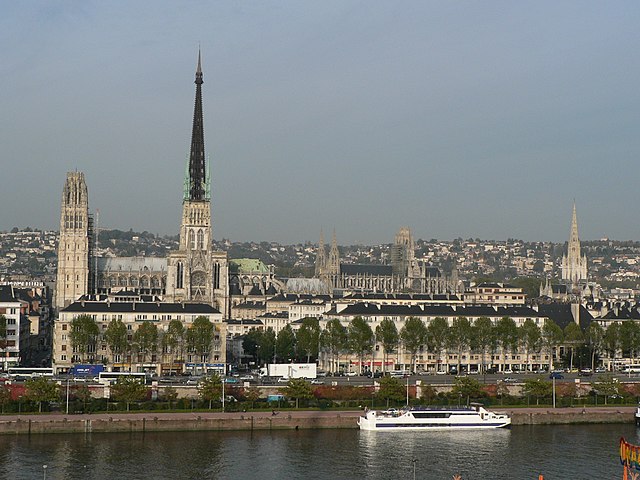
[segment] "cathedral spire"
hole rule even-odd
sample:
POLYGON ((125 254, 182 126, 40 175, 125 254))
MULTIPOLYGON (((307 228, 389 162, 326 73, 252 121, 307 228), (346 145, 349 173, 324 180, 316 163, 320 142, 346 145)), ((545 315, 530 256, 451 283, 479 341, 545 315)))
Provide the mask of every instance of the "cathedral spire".
POLYGON ((315 269, 315 277, 319 278, 324 272, 326 267, 326 254, 324 242, 324 237, 322 229, 321 229, 319 242, 316 256, 315 269))
POLYGON ((205 157, 203 117, 202 98, 202 94, 201 87, 203 83, 203 75, 201 65, 201 54, 199 49, 198 56, 198 60, 195 78, 196 90, 190 154, 188 173, 188 187, 186 190, 184 200, 197 201, 206 201, 210 200, 210 193, 207 186, 208 182, 205 157))
POLYGON ((578 226, 575 200, 573 206, 571 228, 567 251, 562 260, 562 279, 567 281, 576 286, 579 281, 587 279, 587 258, 581 254, 581 248, 578 231, 578 226))

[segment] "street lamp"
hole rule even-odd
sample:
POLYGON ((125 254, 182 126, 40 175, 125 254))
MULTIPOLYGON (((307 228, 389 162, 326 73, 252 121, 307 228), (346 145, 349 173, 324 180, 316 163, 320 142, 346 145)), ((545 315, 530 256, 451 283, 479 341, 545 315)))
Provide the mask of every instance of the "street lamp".
POLYGON ((47 474, 46 476, 47 470, 47 466, 45 463, 43 466, 43 480, 46 480, 47 474))
POLYGON ((418 460, 414 458, 413 460, 412 458, 413 468, 413 480, 416 480, 416 465, 418 460))

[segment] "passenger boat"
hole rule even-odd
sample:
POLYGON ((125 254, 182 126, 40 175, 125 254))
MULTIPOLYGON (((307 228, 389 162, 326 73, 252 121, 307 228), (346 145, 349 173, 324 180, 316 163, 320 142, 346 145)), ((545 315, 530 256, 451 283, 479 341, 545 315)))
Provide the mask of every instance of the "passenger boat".
POLYGON ((413 407, 398 411, 389 411, 385 412, 371 411, 358 418, 358 424, 361 430, 382 430, 387 431, 410 430, 445 430, 486 429, 508 427, 511 423, 511 419, 507 414, 488 411, 481 404, 473 404, 468 407, 440 407, 436 406, 420 407, 413 407))
POLYGON ((636 426, 640 426, 640 405, 638 405, 635 414, 635 420, 636 426))

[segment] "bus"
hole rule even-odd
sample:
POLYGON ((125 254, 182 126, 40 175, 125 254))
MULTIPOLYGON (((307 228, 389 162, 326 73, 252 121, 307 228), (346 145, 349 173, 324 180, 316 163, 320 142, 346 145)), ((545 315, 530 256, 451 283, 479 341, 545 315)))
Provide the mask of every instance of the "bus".
POLYGON ((146 383, 147 375, 143 372, 109 372, 103 371, 98 374, 98 382, 105 385, 111 385, 118 382, 119 379, 133 378, 138 380, 140 383, 144 384, 146 383))
POLYGON ((54 369, 50 367, 9 367, 7 371, 9 377, 18 380, 24 380, 36 377, 43 377, 52 378, 54 375, 54 369))
POLYGON ((627 364, 629 365, 624 365, 620 370, 621 373, 633 374, 640 373, 640 364, 627 364))

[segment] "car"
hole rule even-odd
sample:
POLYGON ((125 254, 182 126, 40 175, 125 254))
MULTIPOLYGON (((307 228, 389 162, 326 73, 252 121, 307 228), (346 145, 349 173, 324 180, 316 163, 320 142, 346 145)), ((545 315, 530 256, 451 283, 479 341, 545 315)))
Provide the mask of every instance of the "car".
POLYGON ((502 371, 503 374, 512 374, 514 373, 512 369, 508 368, 502 371))
POLYGON ((239 383, 238 379, 233 377, 227 377, 224 379, 224 383, 229 384, 234 384, 239 383))
POLYGON ((604 367, 598 367, 595 369, 595 373, 606 373, 607 371, 608 370, 604 367))
POLYGON ((358 375, 358 373, 354 371, 350 372, 346 372, 346 374, 345 375, 349 377, 353 377, 358 375))
POLYGON ((553 371, 549 376, 549 379, 564 379, 564 375, 561 373, 553 371))
POLYGON ((593 373, 592 369, 588 368, 583 368, 585 369, 581 369, 578 374, 580 376, 592 376, 593 374, 593 373))
POLYGON ((319 379, 312 379, 310 383, 313 385, 324 385, 324 381, 319 379))
POLYGON ((241 381, 253 381, 255 379, 254 375, 248 374, 241 377, 240 378, 241 381))
POLYGON ((186 385, 198 385, 202 379, 202 377, 191 377, 186 381, 186 385))
POLYGON ((399 412, 397 409, 393 408, 388 408, 390 409, 384 410, 381 412, 382 414, 387 415, 394 416, 399 414, 399 412))
POLYGON ((278 377, 277 383, 287 383, 289 382, 289 378, 287 377, 280 377, 279 379, 278 377))
POLYGON ((384 374, 380 371, 376 371, 375 373, 374 371, 373 378, 381 378, 383 375, 384 374))
POLYGON ((444 370, 438 370, 436 373, 436 375, 445 375, 448 373, 444 370))
POLYGON ((502 380, 506 383, 515 383, 519 382, 519 380, 513 377, 506 377, 502 380))
POLYGON ((324 377, 328 376, 328 372, 323 370, 318 370, 316 374, 317 377, 324 377))

